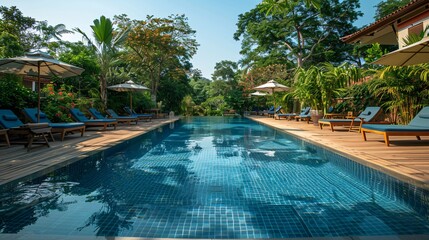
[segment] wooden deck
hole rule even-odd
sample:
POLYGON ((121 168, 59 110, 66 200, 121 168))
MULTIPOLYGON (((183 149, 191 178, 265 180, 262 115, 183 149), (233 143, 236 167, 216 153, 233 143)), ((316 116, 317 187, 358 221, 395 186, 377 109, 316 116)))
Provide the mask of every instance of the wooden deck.
MULTIPOLYGON (((163 118, 159 119, 154 119, 149 122, 140 121, 137 125, 119 124, 116 130, 102 130, 102 128, 90 127, 81 138, 80 133, 68 135, 61 142, 59 135, 55 135, 55 142, 50 142, 50 147, 42 146, 35 146, 29 152, 21 145, 13 145, 9 147, 2 145, 0 148, 0 185, 4 184, 27 177, 29 178, 47 173, 57 168, 86 157, 115 145, 125 140, 130 139, 143 134, 151 130, 178 120, 178 118, 168 119, 163 118)), ((0 138, 1 144, 5 143, 4 138, 0 138)))
POLYGON ((348 132, 348 128, 337 127, 334 133, 328 128, 321 129, 311 123, 284 120, 277 120, 263 116, 252 116, 247 117, 256 121, 273 127, 296 136, 307 140, 310 142, 324 146, 349 158, 365 165, 371 167, 407 182, 410 182, 423 188, 429 189, 429 137, 422 137, 421 142, 412 136, 403 136, 391 137, 390 147, 385 146, 383 135, 368 133, 366 143, 363 139, 362 134, 357 131, 348 132))

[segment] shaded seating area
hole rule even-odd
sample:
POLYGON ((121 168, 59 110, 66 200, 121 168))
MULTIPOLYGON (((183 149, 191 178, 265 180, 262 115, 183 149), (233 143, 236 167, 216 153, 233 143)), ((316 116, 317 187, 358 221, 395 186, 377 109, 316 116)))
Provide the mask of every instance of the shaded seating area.
POLYGON ((305 112, 309 112, 310 111, 310 107, 305 107, 307 108, 302 109, 300 113, 299 114, 295 113, 279 113, 275 115, 275 119, 281 120, 280 119, 282 118, 290 120, 295 118, 295 116, 298 116, 305 113, 305 112))
POLYGON ((88 119, 85 115, 85 114, 80 111, 80 110, 76 108, 71 108, 70 111, 72 117, 75 121, 84 123, 86 127, 103 127, 103 130, 106 130, 108 126, 112 126, 115 130, 118 123, 115 119, 88 119))
POLYGON ((389 138, 392 136, 416 136, 417 140, 421 140, 420 136, 429 136, 429 106, 422 109, 413 119, 408 125, 397 125, 375 124, 362 124, 361 130, 364 141, 367 141, 366 133, 371 133, 380 134, 384 136, 384 141, 387 147, 391 144, 389 138))
MULTIPOLYGON (((52 133, 60 133, 61 137, 61 141, 63 141, 66 134, 69 134, 78 131, 81 133, 81 138, 84 134, 85 130, 85 124, 81 122, 67 123, 52 123, 48 118, 44 112, 40 111, 40 115, 39 122, 42 123, 48 123, 48 124, 51 128, 52 133)), ((38 109, 36 108, 24 108, 23 111, 24 114, 29 121, 33 123, 37 123, 37 119, 38 109)))
POLYGON ((126 123, 129 125, 132 123, 130 122, 135 122, 137 125, 138 120, 139 119, 134 117, 118 118, 108 118, 102 115, 97 109, 93 108, 89 108, 88 110, 91 115, 94 119, 101 119, 99 120, 106 119, 115 120, 119 123, 126 123))
POLYGON ((137 124, 139 119, 138 118, 138 117, 127 116, 123 116, 119 115, 112 109, 107 109, 106 112, 111 118, 116 119, 117 119, 119 123, 121 121, 128 122, 130 124, 131 122, 135 122, 137 124))
POLYGON ((135 111, 128 107, 123 107, 124 111, 132 117, 136 117, 140 120, 151 121, 153 117, 153 114, 139 114, 135 112, 135 111))
POLYGON ((44 145, 50 148, 49 142, 47 137, 50 137, 54 141, 51 131, 51 127, 46 123, 33 123, 25 124, 19 119, 15 113, 8 109, 0 109, 0 125, 3 129, 7 130, 7 140, 8 144, 22 144, 26 147, 28 152, 31 149, 33 144, 44 145), (17 139, 13 138, 16 137, 17 139))
POLYGON ((360 113, 357 117, 353 117, 350 119, 319 119, 319 121, 318 121, 320 129, 323 129, 323 126, 328 125, 330 128, 332 132, 334 132, 334 128, 338 126, 345 126, 349 127, 349 131, 351 131, 354 126, 358 126, 360 132, 360 129, 363 123, 366 123, 375 122, 375 120, 381 113, 381 108, 379 107, 366 107, 365 110, 360 113))

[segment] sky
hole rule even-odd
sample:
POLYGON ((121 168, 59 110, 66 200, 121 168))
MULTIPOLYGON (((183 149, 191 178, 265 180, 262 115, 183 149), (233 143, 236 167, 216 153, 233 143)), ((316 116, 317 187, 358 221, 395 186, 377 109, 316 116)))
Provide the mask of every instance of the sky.
MULTIPOLYGON (((238 15, 253 9, 262 0, 119 0, 59 0, 40 0, 36 1, 26 0, 1 0, 0 5, 9 7, 15 6, 26 16, 32 17, 39 21, 46 20, 49 25, 65 24, 67 29, 80 28, 89 36, 91 36, 90 25, 102 15, 112 19, 114 15, 126 14, 130 19, 144 20, 148 14, 157 17, 167 17, 172 14, 185 14, 188 18, 188 22, 191 28, 196 30, 196 40, 200 45, 197 53, 191 61, 194 67, 201 70, 204 77, 211 79, 215 64, 223 60, 238 61, 241 57, 239 53, 241 42, 233 40, 233 35, 236 30, 236 24, 238 20, 238 15)), ((375 11, 375 6, 382 0, 360 0, 361 11, 365 14, 354 24, 359 27, 372 23, 375 11)), ((74 41, 83 40, 78 33, 64 35, 63 40, 74 41)))

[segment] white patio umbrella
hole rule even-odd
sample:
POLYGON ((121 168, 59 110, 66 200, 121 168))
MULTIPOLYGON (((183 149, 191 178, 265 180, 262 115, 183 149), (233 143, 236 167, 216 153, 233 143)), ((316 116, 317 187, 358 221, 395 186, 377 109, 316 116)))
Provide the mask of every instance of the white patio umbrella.
MULTIPOLYGON (((135 83, 131 80, 121 84, 113 85, 106 88, 119 92, 132 92, 145 91, 150 90, 150 89, 142 85, 137 84, 135 83)), ((131 93, 130 94, 130 108, 132 112, 132 97, 131 93)))
POLYGON ((84 70, 84 69, 65 63, 55 59, 47 53, 40 51, 36 51, 34 52, 26 53, 25 56, 9 58, 0 59, 0 72, 12 74, 25 75, 33 74, 37 75, 38 90, 38 108, 37 121, 40 122, 40 87, 41 83, 40 78, 43 77, 50 77, 54 76, 64 78, 80 75, 84 70))
MULTIPOLYGON (((289 87, 286 86, 277 82, 274 80, 270 80, 266 83, 261 85, 254 88, 254 89, 268 92, 272 94, 274 99, 274 109, 276 109, 276 106, 274 94, 276 92, 280 92, 289 90, 289 87)), ((274 114, 273 115, 274 117, 274 114)))
POLYGON ((249 94, 252 96, 264 96, 268 94, 266 93, 262 93, 258 91, 254 92, 249 94))
POLYGON ((379 59, 373 62, 373 64, 387 65, 396 66, 405 66, 424 63, 429 63, 429 37, 425 37, 420 41, 410 45, 384 55, 379 59))

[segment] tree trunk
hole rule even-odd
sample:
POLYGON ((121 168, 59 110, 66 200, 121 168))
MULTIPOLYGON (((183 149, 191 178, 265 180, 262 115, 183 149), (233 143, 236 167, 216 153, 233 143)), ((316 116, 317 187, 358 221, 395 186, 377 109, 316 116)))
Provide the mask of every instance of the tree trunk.
POLYGON ((103 75, 101 78, 100 76, 100 97, 104 108, 106 108, 107 104, 107 84, 106 79, 103 75))

